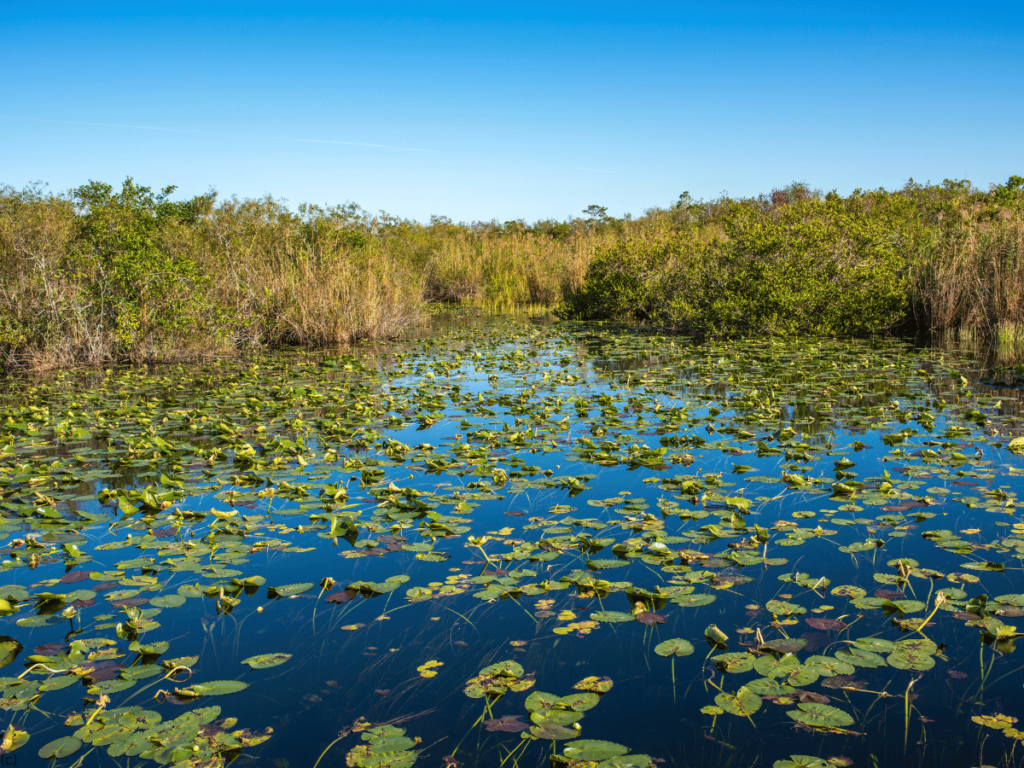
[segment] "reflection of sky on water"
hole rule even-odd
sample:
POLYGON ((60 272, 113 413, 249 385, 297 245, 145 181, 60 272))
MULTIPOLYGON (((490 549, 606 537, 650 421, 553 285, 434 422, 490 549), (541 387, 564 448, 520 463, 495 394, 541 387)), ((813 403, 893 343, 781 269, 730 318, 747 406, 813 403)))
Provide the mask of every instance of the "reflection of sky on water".
MULTIPOLYGON (((404 370, 374 390, 403 403, 403 429, 378 428, 381 435, 412 446, 427 443, 446 453, 455 440, 481 445, 472 433, 535 430, 542 434, 522 448, 500 446, 491 450, 492 466, 525 473, 525 480, 586 475, 588 489, 572 497, 562 488, 502 486, 461 514, 476 537, 511 526, 513 538, 537 538, 546 527, 583 531, 580 521, 619 522, 621 511, 587 503, 620 495, 648 502, 647 512, 660 517, 656 499, 673 497, 684 511, 698 507, 659 487, 664 477, 722 475, 714 491, 752 501, 746 522, 766 527, 794 515, 803 527, 828 529, 799 547, 783 546, 777 534, 764 552, 788 564, 735 568, 755 580, 723 591, 699 587, 716 601, 700 608, 666 607, 664 625, 604 624, 585 636, 551 634, 553 623, 534 618, 536 600, 554 599, 554 611, 571 610, 583 621, 595 610, 630 611, 625 594, 582 598, 572 589, 484 604, 468 594, 407 604, 405 588, 444 581, 451 573, 479 574, 486 564, 463 536, 435 541, 435 550, 452 554, 445 563, 421 562, 405 551, 348 559, 351 544, 309 524, 309 511, 283 500, 237 507, 245 514, 266 514, 290 529, 281 536, 315 551, 255 553, 241 569, 276 585, 333 577, 341 585, 406 573, 410 581, 391 594, 334 605, 315 601, 319 587, 292 599, 267 600, 264 588, 227 616, 217 616, 212 599, 160 613, 160 638, 173 639, 171 655, 200 655, 197 679, 240 678, 254 683, 246 693, 215 700, 244 727, 274 727, 277 735, 255 752, 261 765, 312 765, 337 731, 362 716, 375 723, 404 717, 408 735, 423 738, 421 764, 434 765, 451 752, 465 764, 496 765, 519 740, 516 734, 488 733, 473 725, 483 705, 462 695, 462 684, 486 664, 510 657, 536 676, 536 689, 566 695, 584 676, 610 676, 616 687, 580 720, 583 738, 610 739, 678 766, 767 765, 790 754, 846 755, 858 765, 898 765, 903 756, 903 693, 915 673, 892 668, 856 670, 866 687, 894 697, 809 686, 858 719, 853 729, 866 735, 824 735, 797 730, 783 706, 766 701, 752 720, 720 714, 714 732, 701 710, 717 693, 705 680, 703 629, 713 622, 730 636, 729 651, 753 639, 738 630, 771 622, 763 607, 770 599, 786 599, 855 626, 845 637, 904 638, 880 610, 857 611, 845 599, 779 581, 779 575, 798 572, 864 588, 868 594, 887 586, 873 578, 895 557, 911 558, 946 574, 989 556, 1007 563, 1004 573, 980 573, 982 585, 961 585, 993 596, 1024 591, 1015 555, 982 550, 970 556, 948 553, 918 535, 933 528, 980 529, 970 540, 982 546, 1006 534, 992 512, 926 489, 939 489, 976 497, 997 485, 1021 495, 1020 459, 973 436, 946 439, 945 429, 960 422, 952 405, 927 428, 907 415, 956 390, 952 377, 916 386, 878 373, 862 399, 834 397, 835 411, 815 410, 806 381, 810 367, 790 366, 803 403, 772 395, 779 419, 768 431, 745 420, 734 400, 751 392, 745 381, 702 381, 697 366, 673 376, 673 355, 649 335, 608 340, 553 336, 547 331, 505 342, 487 327, 423 351, 413 344, 399 364, 404 370), (581 437, 600 443, 661 445, 654 403, 663 411, 687 409, 679 431, 707 442, 686 448, 694 462, 658 468, 600 467, 575 455, 581 437), (886 473, 916 497, 929 492, 936 504, 908 510, 901 525, 835 524, 883 514, 873 505, 843 512, 825 490, 835 479, 834 462, 845 456, 855 462, 849 478, 875 486, 886 473), (758 441, 789 423, 817 461, 758 454, 758 441), (913 456, 929 441, 965 444, 970 459, 992 464, 946 466, 913 456), (690 639, 697 653, 676 660, 675 702, 667 660, 652 653, 658 641, 675 637, 690 639), (272 651, 293 653, 292 662, 270 670, 239 673, 241 658, 272 651), (536 388, 528 404, 561 399, 561 410, 536 423, 513 396, 536 388), (416 402, 443 395, 443 419, 418 430, 416 402), (750 478, 779 477, 784 470, 827 480, 810 491, 750 478), (616 397, 617 423, 599 433, 602 394, 616 397), (842 554, 836 547, 867 538, 884 540, 884 548, 859 554, 842 554), (469 413, 451 395, 483 398, 494 415, 469 413), (444 662, 436 679, 421 679, 415 667, 430 659, 444 662), (899 446, 885 445, 882 434, 917 429, 899 446), (749 429, 755 436, 744 440, 721 431, 727 427, 749 429), (457 366, 434 365, 453 351, 462 357, 457 366), (542 518, 535 531, 520 531, 531 517, 542 518), (640 412, 628 405, 634 397, 649 398, 640 412), (919 523, 912 515, 922 509, 937 516, 919 523), (573 403, 583 394, 590 403, 578 412, 573 403), (553 383, 566 372, 577 380, 553 383)), ((995 733, 980 747, 971 714, 1019 714, 1019 653, 995 656, 985 647, 979 664, 977 631, 941 614, 929 636, 947 645, 946 656, 911 689, 919 696, 909 734, 908 765, 968 765, 980 758, 999 766, 1012 743, 995 733), (983 696, 974 701, 981 676, 987 677, 983 696)), ((481 476, 428 473, 409 463, 387 468, 384 483, 443 495, 472 493, 481 476)), ((666 584, 671 575, 639 559, 594 575, 648 589, 666 584)), ((359 472, 327 468, 316 482, 348 485, 350 503, 365 523, 379 501, 358 483, 359 472)), ((522 582, 554 581, 586 566, 586 556, 572 550, 549 562, 516 561, 534 573, 522 582)), ((814 631, 803 619, 782 629, 809 642, 806 651, 829 655, 839 647, 836 634, 814 631)), ((720 522, 718 512, 699 520, 668 515, 663 534, 672 536, 720 522)), ((949 582, 913 578, 905 597, 923 600, 949 582)), ((493 704, 493 717, 526 714, 520 692, 493 704)), ((60 639, 46 627, 18 632, 25 647, 60 639)), ((126 530, 86 530, 89 547, 123 539, 126 530)), ((233 509, 211 494, 181 505, 194 510, 233 509)), ((619 542, 643 536, 643 530, 617 527, 593 533, 619 542)), ((321 765, 339 765, 358 737, 352 735, 333 749, 321 765)), ((132 556, 130 549, 95 553, 97 570, 132 556)), ((731 691, 755 675, 716 674, 710 681, 731 691)), ((518 760, 521 766, 541 763, 548 748, 539 743, 518 760)), ((699 549, 724 554, 738 538, 722 538, 699 549)), ((167 575, 170 589, 192 582, 188 573, 167 575)), ((484 547, 493 556, 508 549, 492 543, 484 547)), ((414 527, 402 532, 411 543, 420 539, 414 527)))

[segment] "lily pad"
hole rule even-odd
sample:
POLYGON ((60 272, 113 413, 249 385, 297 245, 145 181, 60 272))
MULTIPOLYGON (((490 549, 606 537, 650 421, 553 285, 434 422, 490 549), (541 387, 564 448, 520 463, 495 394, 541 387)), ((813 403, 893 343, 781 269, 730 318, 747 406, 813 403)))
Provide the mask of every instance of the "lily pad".
POLYGON ((623 623, 636 620, 635 616, 629 613, 614 611, 598 611, 591 614, 591 620, 612 623, 623 623))
POLYGON ((657 655, 665 657, 674 656, 684 657, 694 653, 694 646, 689 641, 677 638, 664 641, 655 646, 654 650, 657 655))
POLYGON ((806 725, 817 728, 844 728, 853 724, 854 720, 849 714, 835 707, 818 703, 800 703, 796 710, 788 710, 786 714, 795 720, 806 725))
POLYGON ((83 741, 73 736, 65 736, 49 742, 39 749, 38 753, 41 758, 48 760, 55 759, 59 759, 70 756, 79 750, 83 745, 83 741))
POLYGON ((292 654, 277 653, 273 654, 265 654, 254 656, 245 659, 240 663, 249 665, 252 669, 265 669, 278 666, 286 662, 292 658, 292 654))
POLYGON ((285 598, 301 594, 313 588, 314 583, 298 583, 285 585, 278 587, 269 587, 268 591, 271 596, 276 596, 285 598))
POLYGON ((587 761, 601 761, 624 755, 629 752, 629 748, 612 742, 595 740, 579 740, 566 747, 563 752, 564 756, 572 760, 587 761))
POLYGON ((187 697, 193 697, 225 695, 239 692, 248 688, 249 684, 241 681, 231 680, 221 680, 204 683, 198 683, 183 689, 176 689, 176 695, 187 697))
POLYGON ((748 716, 759 710, 762 704, 761 697, 745 687, 741 687, 735 695, 724 692, 717 694, 714 702, 726 712, 740 716, 748 716))

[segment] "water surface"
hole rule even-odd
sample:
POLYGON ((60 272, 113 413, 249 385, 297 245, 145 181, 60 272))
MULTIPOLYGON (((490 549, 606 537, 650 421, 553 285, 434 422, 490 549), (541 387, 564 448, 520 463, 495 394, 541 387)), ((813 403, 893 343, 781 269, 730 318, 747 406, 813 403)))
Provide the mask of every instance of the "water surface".
POLYGON ((1017 765, 1022 674, 1015 622, 1024 612, 1024 526, 1018 510, 1024 463, 1008 446, 1022 431, 1018 376, 984 370, 973 358, 898 342, 767 341, 701 345, 642 329, 463 318, 419 340, 346 354, 300 353, 198 366, 74 375, 11 387, 0 404, 0 489, 5 538, 1 598, 8 747, 30 764, 56 752, 59 765, 219 764, 219 760, 286 766, 484 765, 869 766, 1017 765))

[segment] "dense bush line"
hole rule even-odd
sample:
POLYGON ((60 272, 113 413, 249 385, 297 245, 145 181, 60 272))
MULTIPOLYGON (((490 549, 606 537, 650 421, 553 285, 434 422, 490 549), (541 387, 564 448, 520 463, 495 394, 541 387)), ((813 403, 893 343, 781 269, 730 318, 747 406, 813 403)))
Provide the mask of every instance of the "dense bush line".
POLYGON ((64 194, 0 187, 0 366, 39 368, 73 364, 176 359, 239 348, 293 344, 331 344, 395 336, 421 315, 426 303, 449 301, 508 307, 526 304, 557 306, 562 317, 644 320, 699 335, 796 334, 868 335, 911 324, 928 329, 970 328, 989 335, 1024 330, 1024 178, 1015 177, 984 192, 963 181, 924 186, 911 182, 896 192, 858 190, 846 197, 815 192, 800 183, 756 198, 697 201, 684 194, 672 207, 647 210, 642 217, 617 219, 595 204, 570 221, 456 223, 438 216, 426 224, 365 212, 356 205, 288 207, 274 198, 218 200, 215 194, 172 202, 173 186, 157 192, 126 179, 120 190, 95 181, 64 194))
POLYGON ((684 196, 672 212, 661 212, 676 222, 668 236, 651 241, 620 240, 592 261, 582 286, 570 295, 561 313, 566 317, 643 319, 703 336, 766 334, 871 335, 901 327, 940 330, 968 327, 989 335, 1019 335, 1024 328, 1024 179, 1016 177, 983 193, 964 181, 924 186, 910 182, 901 191, 857 191, 846 197, 816 193, 799 184, 755 199, 694 202, 684 196))

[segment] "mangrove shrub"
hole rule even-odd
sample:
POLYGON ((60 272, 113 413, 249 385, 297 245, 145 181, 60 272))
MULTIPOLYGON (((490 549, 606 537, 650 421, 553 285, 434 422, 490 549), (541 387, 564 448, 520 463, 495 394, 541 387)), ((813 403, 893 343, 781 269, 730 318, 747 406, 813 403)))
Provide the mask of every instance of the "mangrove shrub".
POLYGON ((907 203, 892 203, 864 210, 833 194, 825 198, 807 198, 765 209, 749 202, 734 203, 716 231, 686 227, 671 237, 654 242, 623 241, 596 257, 581 288, 568 301, 563 315, 585 319, 606 318, 646 319, 700 335, 729 336, 756 334, 785 335, 797 334, 866 335, 888 330, 906 317, 909 305, 909 265, 905 254, 914 232, 913 222, 898 210, 907 203))

